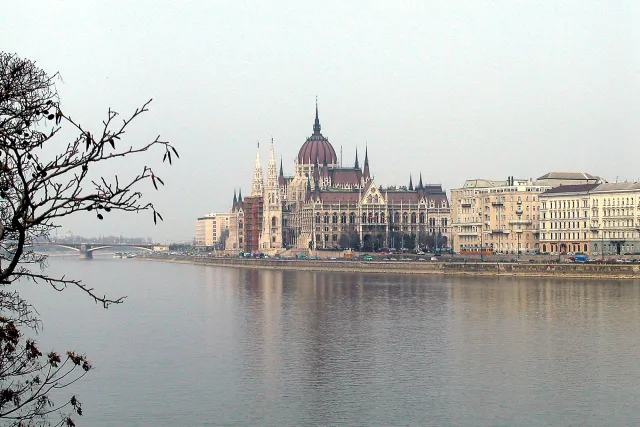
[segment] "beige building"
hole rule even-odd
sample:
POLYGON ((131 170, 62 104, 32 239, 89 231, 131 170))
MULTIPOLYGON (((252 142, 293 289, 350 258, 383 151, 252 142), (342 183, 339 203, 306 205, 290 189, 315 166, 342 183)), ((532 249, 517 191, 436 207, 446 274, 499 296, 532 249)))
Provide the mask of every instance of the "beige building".
POLYGON ((202 217, 198 218, 195 225, 195 247, 214 247, 228 234, 230 215, 227 213, 210 213, 202 217))
POLYGON ((520 180, 510 177, 505 181, 475 180, 467 180, 463 187, 451 191, 453 248, 455 252, 468 253, 492 252, 497 253, 516 254, 520 247, 520 253, 535 252, 539 250, 538 230, 539 212, 539 195, 551 188, 546 185, 540 185, 530 180, 520 180))
POLYGON ((640 253, 640 183, 604 183, 602 184, 572 185, 557 187, 541 196, 541 251, 565 254, 580 252, 595 256, 607 256, 640 253))
POLYGON ((549 190, 540 196, 540 249, 541 253, 563 254, 580 252, 581 253, 590 253, 591 232, 592 226, 590 219, 591 214, 590 205, 590 191, 596 188, 599 184, 580 184, 578 185, 561 185, 549 190))

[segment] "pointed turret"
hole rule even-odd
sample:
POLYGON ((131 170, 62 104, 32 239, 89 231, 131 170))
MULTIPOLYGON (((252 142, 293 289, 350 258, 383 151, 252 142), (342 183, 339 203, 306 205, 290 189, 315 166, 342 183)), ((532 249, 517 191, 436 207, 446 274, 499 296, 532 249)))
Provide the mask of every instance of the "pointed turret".
POLYGON ((234 188, 233 202, 232 207, 232 211, 235 211, 237 206, 237 198, 236 191, 234 188))
POLYGON ((285 176, 283 174, 283 165, 282 158, 281 156, 281 161, 280 165, 279 176, 281 177, 285 176))
POLYGON ((314 124, 313 129, 315 135, 319 135, 321 130, 321 126, 319 120, 318 108, 317 97, 316 99, 316 107, 315 120, 314 124))
POLYGON ((413 191, 414 190, 412 180, 412 176, 410 175, 409 187, 407 188, 411 191, 413 191))
POLYGON ((359 169, 359 165, 358 156, 357 148, 356 147, 355 159, 354 168, 359 169))
POLYGON ((240 206, 243 202, 242 198, 241 189, 239 189, 238 196, 238 203, 240 206))
POLYGON ((256 154, 256 159, 254 169, 254 173, 252 187, 251 196, 263 196, 263 176, 260 158, 259 147, 259 142, 258 144, 258 150, 256 154))
POLYGON ((271 140, 269 161, 267 175, 267 185, 276 185, 277 179, 277 169, 275 157, 275 153, 273 139, 271 140))
POLYGON ((369 180, 370 178, 370 174, 368 156, 368 148, 366 145, 365 150, 365 157, 364 164, 363 177, 365 180, 369 180))
POLYGON ((417 188, 419 189, 423 189, 424 187, 422 177, 421 171, 420 174, 419 183, 417 188))

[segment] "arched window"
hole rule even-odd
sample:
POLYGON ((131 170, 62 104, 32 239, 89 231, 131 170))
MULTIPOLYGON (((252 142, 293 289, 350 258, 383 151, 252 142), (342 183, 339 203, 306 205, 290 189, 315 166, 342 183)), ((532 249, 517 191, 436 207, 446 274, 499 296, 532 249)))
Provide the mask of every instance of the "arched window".
POLYGON ((316 218, 315 220, 316 224, 320 224, 321 220, 320 222, 320 214, 318 213, 316 213, 316 218))
POLYGON ((333 224, 337 224, 338 220, 338 217, 336 212, 335 211, 332 215, 332 222, 333 224))
POLYGON ((328 224, 329 222, 329 216, 327 212, 325 212, 324 215, 324 224, 328 224))
POLYGON ((395 223, 399 223, 399 213, 397 212, 395 212, 393 216, 393 222, 395 223))
POLYGON ((402 215, 402 221, 403 223, 407 223, 408 221, 408 215, 405 211, 402 215))
POLYGON ((374 217, 374 221, 375 223, 379 223, 379 213, 377 212, 375 212, 374 217))
POLYGON ((425 220, 425 216, 424 212, 421 212, 419 215, 419 222, 420 224, 424 224, 425 220))
POLYGON ((362 214, 361 223, 364 224, 366 223, 366 214, 364 213, 362 214))
POLYGON ((271 223, 272 227, 276 227, 277 219, 275 216, 273 217, 272 218, 271 223))
POLYGON ((415 213, 411 213, 411 222, 412 224, 416 224, 417 216, 416 218, 416 213, 414 212, 415 213))
POLYGON ((349 216, 349 223, 351 224, 355 224, 355 217, 356 217, 354 212, 351 212, 349 216))
POLYGON ((343 212, 341 215, 341 224, 346 224, 347 220, 346 213, 343 212))
POLYGON ((380 222, 385 223, 385 214, 384 212, 380 214, 380 222))

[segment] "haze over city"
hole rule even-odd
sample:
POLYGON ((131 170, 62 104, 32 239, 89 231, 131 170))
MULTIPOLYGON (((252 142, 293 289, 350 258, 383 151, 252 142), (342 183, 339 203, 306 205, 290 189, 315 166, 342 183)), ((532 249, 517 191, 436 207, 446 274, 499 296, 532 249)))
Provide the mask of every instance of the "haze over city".
POLYGON ((151 236, 158 241, 191 240, 195 218, 211 211, 228 211, 235 188, 249 195, 257 141, 263 142, 261 155, 266 168, 268 141, 273 138, 277 155, 282 157, 285 174, 290 174, 300 146, 312 132, 317 95, 322 132, 342 155, 345 166, 353 163, 356 146, 362 155, 366 144, 376 185, 405 185, 421 172, 425 182, 441 183, 449 191, 471 178, 505 179, 508 175, 532 179, 552 170, 587 172, 610 180, 638 180, 637 168, 640 95, 637 79, 640 63, 638 52, 640 7, 636 2, 601 2, 589 1, 537 4, 521 2, 387 2, 347 4, 333 1, 295 3, 179 2, 36 2, 4 4, 0 38, 4 50, 32 60, 49 73, 61 72, 58 88, 64 110, 84 126, 98 126, 110 107, 126 116, 151 97, 151 110, 133 126, 129 139, 151 139, 159 134, 177 146, 182 158, 171 167, 161 164, 161 155, 123 164, 117 173, 134 173, 144 164, 151 164, 167 184, 160 192, 144 191, 166 219, 155 227, 150 215, 108 217, 98 222, 93 214, 74 216, 60 231, 92 236, 105 234, 151 236))

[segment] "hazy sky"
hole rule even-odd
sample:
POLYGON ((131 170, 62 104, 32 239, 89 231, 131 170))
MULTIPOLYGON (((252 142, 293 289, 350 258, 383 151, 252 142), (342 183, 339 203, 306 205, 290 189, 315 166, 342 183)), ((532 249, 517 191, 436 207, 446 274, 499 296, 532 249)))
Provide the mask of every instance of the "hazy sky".
POLYGON ((389 1, 385 2, 307 1, 290 2, 202 1, 75 1, 5 1, 0 19, 0 49, 37 61, 48 72, 60 71, 64 81, 58 84, 64 111, 85 125, 99 124, 109 107, 125 114, 149 98, 154 98, 150 113, 129 133, 130 142, 160 134, 175 143, 183 158, 171 168, 160 163, 162 153, 121 166, 120 174, 133 171, 133 166, 151 163, 167 184, 161 192, 144 191, 164 215, 165 223, 154 226, 150 215, 110 216, 99 222, 89 213, 65 222, 62 229, 85 235, 118 234, 154 237, 158 241, 193 239, 195 219, 207 213, 229 210, 234 187, 249 195, 257 140, 261 141, 265 175, 269 140, 273 136, 278 157, 283 156, 285 173, 291 173, 297 152, 312 130, 316 94, 319 102, 322 131, 338 152, 343 146, 344 164, 352 164, 356 146, 362 154, 368 141, 370 164, 377 185, 404 185, 421 171, 426 182, 441 183, 448 189, 459 187, 469 178, 537 177, 549 171, 585 171, 611 180, 640 179, 638 164, 640 125, 640 1, 389 1))

